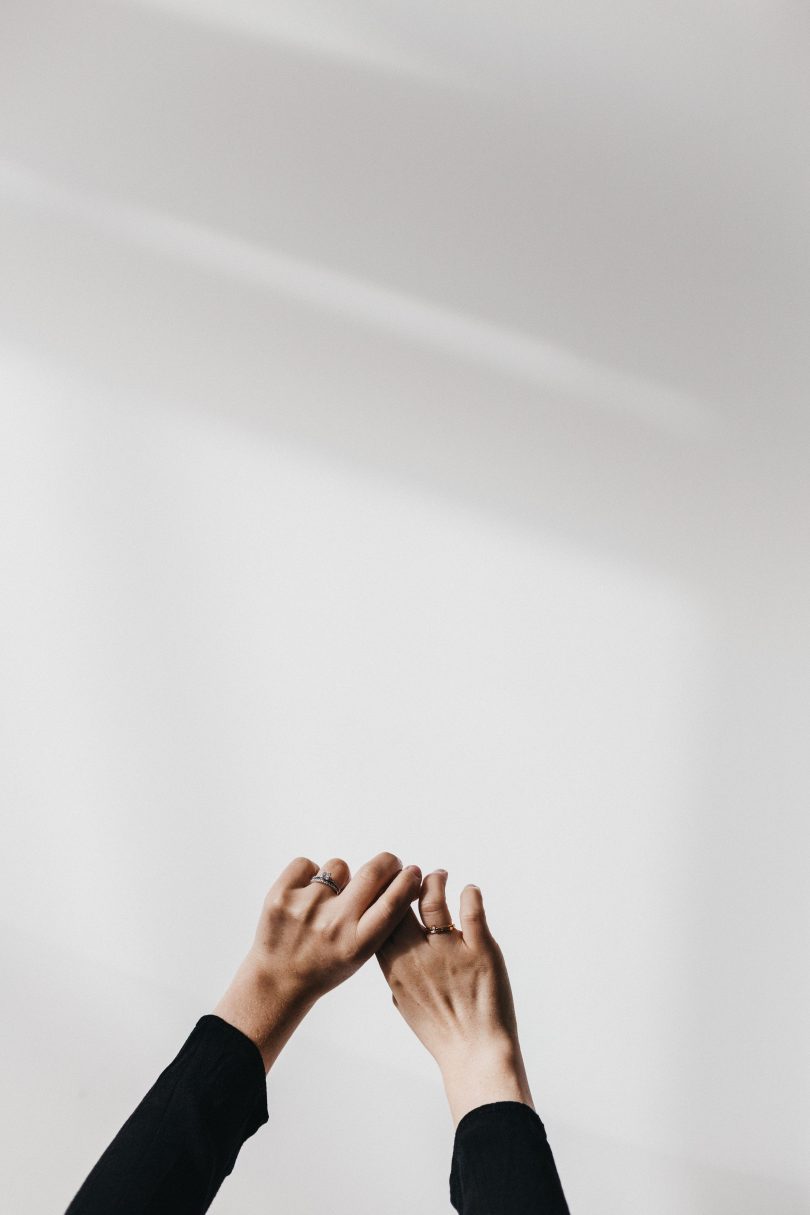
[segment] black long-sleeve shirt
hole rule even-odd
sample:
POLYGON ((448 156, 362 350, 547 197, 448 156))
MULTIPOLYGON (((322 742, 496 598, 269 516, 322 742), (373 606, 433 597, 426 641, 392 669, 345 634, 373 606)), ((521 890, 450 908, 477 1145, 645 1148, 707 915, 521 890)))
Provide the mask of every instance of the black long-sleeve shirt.
MULTIPOLYGON (((201 1017, 172 1062, 168 1065, 97 1162, 69 1206, 65 1215, 200 1215, 208 1209, 223 1181, 232 1171, 242 1144, 269 1120, 264 1064, 258 1048, 246 1035, 213 1013, 201 1017)), ((568 1215, 568 1209, 541 1119, 524 1103, 507 1101, 484 1105, 465 1114, 456 1127, 450 1178, 450 1201, 460 1215, 568 1215)))

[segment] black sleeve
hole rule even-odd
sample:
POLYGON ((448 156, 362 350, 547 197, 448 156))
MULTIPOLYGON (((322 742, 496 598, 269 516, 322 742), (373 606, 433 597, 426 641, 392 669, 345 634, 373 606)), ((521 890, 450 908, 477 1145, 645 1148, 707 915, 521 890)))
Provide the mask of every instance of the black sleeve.
POLYGON ((531 1107, 521 1102, 503 1101, 483 1105, 470 1111, 459 1120, 455 1135, 450 1180, 450 1200, 459 1215, 570 1215, 542 1120, 531 1107))
POLYGON ((225 1177, 231 1173, 243 1142, 268 1121, 266 1075, 259 1048, 243 1033, 212 1013, 201 1017, 173 1061, 169 1064, 111 1142, 68 1207, 67 1215, 199 1215, 207 1210, 225 1177))

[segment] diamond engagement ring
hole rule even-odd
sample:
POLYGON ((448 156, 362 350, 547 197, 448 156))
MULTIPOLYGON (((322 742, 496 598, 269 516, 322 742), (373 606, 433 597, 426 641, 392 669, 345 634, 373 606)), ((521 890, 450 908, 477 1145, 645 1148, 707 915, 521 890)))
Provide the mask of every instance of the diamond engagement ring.
POLYGON ((322 884, 330 888, 337 895, 341 894, 341 889, 328 870, 311 877, 309 884, 316 883, 322 884))

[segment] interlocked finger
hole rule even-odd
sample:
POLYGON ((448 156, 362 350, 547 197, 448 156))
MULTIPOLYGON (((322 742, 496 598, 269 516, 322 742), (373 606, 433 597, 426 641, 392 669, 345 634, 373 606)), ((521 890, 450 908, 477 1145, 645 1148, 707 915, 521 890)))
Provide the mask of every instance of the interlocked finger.
POLYGON ((363 915, 376 901, 380 895, 394 880, 402 869, 402 861, 391 852, 381 852, 360 867, 352 879, 343 897, 342 909, 344 914, 351 914, 358 922, 363 915))
POLYGON ((419 901, 419 912, 424 927, 429 930, 430 934, 438 936, 451 935, 452 929, 452 918, 446 900, 446 884, 448 875, 446 870, 437 870, 427 874, 423 881, 419 901))

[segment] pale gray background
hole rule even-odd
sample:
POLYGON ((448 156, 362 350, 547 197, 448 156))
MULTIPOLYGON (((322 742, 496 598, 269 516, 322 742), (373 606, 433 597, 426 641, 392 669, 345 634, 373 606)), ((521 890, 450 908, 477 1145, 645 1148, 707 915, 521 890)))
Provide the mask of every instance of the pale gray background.
MULTIPOLYGON (((206 0, 6 0, 0 11, 0 280, 2 667, 3 1210, 37 1214, 62 1210, 111 1136, 224 988, 250 940, 266 887, 291 855, 343 853, 354 866, 382 847, 449 873, 453 901, 466 880, 481 884, 511 968, 532 1085, 575 1213, 789 1215, 810 1210, 808 797, 810 140, 810 21, 805 4, 784 2, 469 3, 206 0)), ((452 1129, 435 1068, 394 1012, 375 962, 314 1010, 269 1078, 270 1123, 247 1144, 212 1209, 237 1215, 365 1211, 445 1213, 452 1129)))

